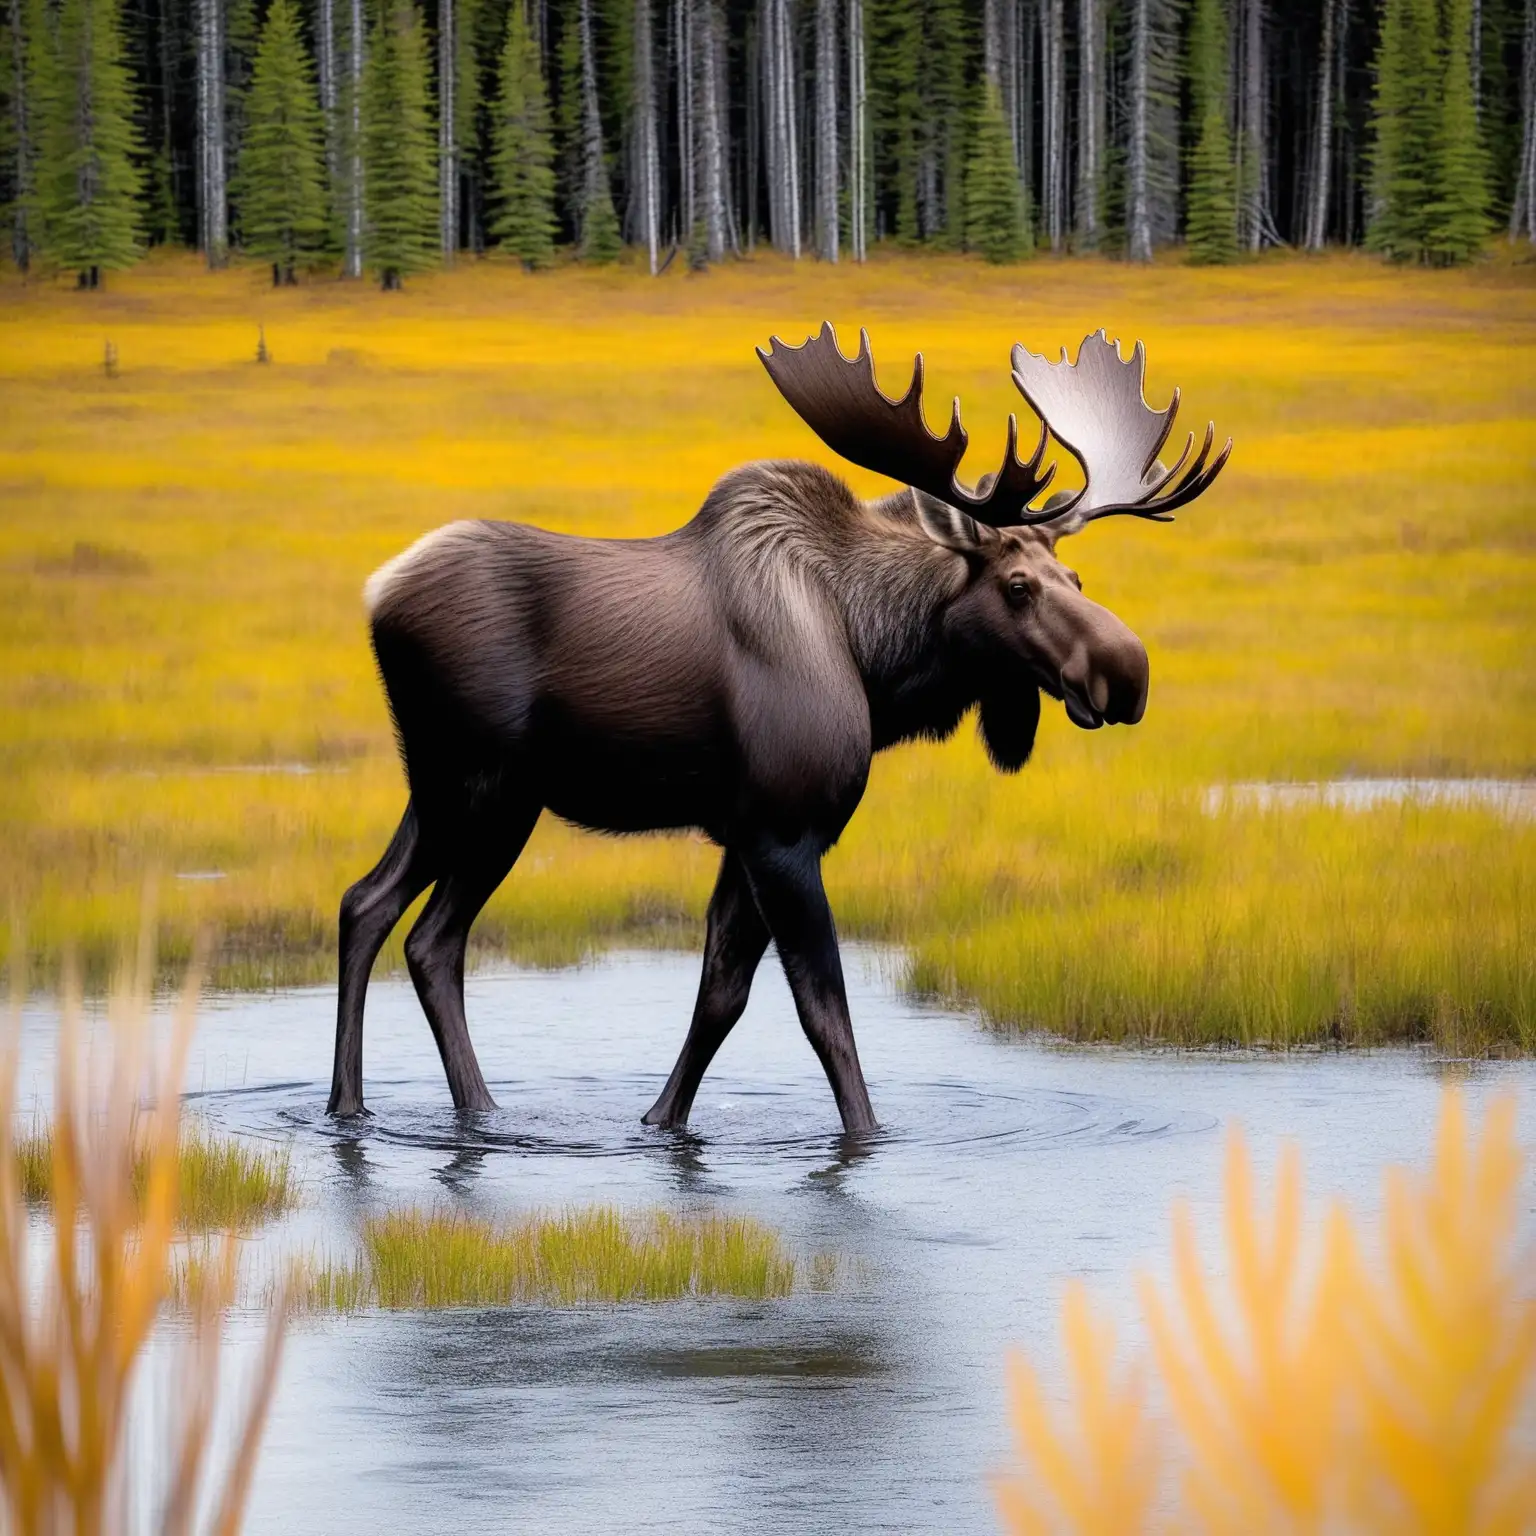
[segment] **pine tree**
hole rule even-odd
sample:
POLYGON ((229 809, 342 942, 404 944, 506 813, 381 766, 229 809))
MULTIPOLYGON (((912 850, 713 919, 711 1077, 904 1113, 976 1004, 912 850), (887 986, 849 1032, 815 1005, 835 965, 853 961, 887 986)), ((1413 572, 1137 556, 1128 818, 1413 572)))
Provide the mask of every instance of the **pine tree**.
POLYGON ((363 111, 365 257, 385 290, 398 289, 404 276, 432 265, 439 252, 435 135, 428 113, 425 63, 420 22, 412 0, 391 0, 374 30, 365 67, 363 111))
POLYGON ((245 247, 253 254, 271 262, 274 286, 293 283, 298 259, 323 249, 328 231, 327 200, 322 176, 323 130, 310 63, 301 40, 293 0, 273 0, 257 50, 246 110, 247 124, 237 183, 245 247))
POLYGON ((1226 108, 1227 28, 1221 0, 1197 0, 1190 31, 1190 67, 1191 101, 1198 135, 1190 158, 1187 204, 1186 242, 1190 261, 1198 264, 1228 263, 1236 256, 1236 219, 1235 178, 1226 108))
POLYGON ((999 89, 993 81, 984 81, 982 105, 977 118, 966 176, 965 242, 967 246, 995 264, 1016 261, 1029 252, 1022 193, 999 89))
POLYGON ((76 269, 81 288, 99 287, 101 272, 130 266, 139 256, 137 141, 128 72, 123 57, 118 0, 62 0, 52 47, 40 36, 33 96, 40 122, 36 193, 45 252, 57 266, 76 269))
POLYGON ((493 235, 531 271, 547 265, 553 258, 553 239, 557 226, 554 209, 554 179, 549 106, 536 43, 529 30, 521 0, 511 0, 501 62, 500 88, 494 121, 493 180, 500 207, 491 226, 493 235))
POLYGON ((592 31, 591 0, 578 0, 578 28, 581 75, 581 118, 583 189, 580 210, 580 255, 585 262, 604 264, 616 260, 622 250, 622 234, 612 199, 604 147, 596 81, 596 53, 592 31))
POLYGON ((1371 166, 1369 246, 1396 260, 1420 259, 1426 251, 1428 235, 1426 215, 1437 148, 1439 107, 1435 98, 1442 85, 1436 68, 1437 32, 1436 0, 1384 0, 1375 65, 1371 166))
POLYGON ((1469 0, 1444 0, 1442 15, 1444 34, 1440 51, 1444 62, 1443 82, 1436 96, 1438 114, 1435 153, 1432 163, 1432 195, 1425 211, 1425 256, 1432 264, 1447 265, 1466 261, 1478 254, 1489 232, 1489 198, 1485 156, 1479 133, 1470 59, 1471 23, 1469 0))

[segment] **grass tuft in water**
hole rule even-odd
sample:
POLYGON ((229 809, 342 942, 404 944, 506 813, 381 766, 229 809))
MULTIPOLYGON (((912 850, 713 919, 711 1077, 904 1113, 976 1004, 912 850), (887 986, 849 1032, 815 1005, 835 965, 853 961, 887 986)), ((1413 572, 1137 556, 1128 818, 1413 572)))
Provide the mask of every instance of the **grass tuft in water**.
MULTIPOLYGON (((405 1211, 374 1218, 364 1228, 364 1247, 374 1303, 387 1309, 501 1305, 520 1301, 564 1305, 598 1302, 657 1301, 691 1296, 732 1296, 760 1299, 787 1295, 795 1285, 796 1263, 775 1232, 747 1217, 715 1215, 679 1216, 659 1212, 632 1218, 607 1205, 499 1224, 452 1211, 405 1211)), ((300 1297, 313 1308, 351 1309, 344 1303, 327 1303, 327 1295, 352 1296, 350 1272, 321 1263, 310 1271, 310 1289, 300 1297)))
MULTIPOLYGON (((217 1135, 207 1127, 194 1122, 183 1126, 176 1149, 179 1190, 176 1222, 183 1231, 203 1232, 255 1228, 297 1205, 298 1189, 287 1148, 276 1149, 217 1135)), ((32 1204, 50 1204, 52 1197, 53 1144, 51 1126, 35 1122, 31 1129, 16 1136, 13 1150, 24 1200, 32 1204)), ((150 1158, 148 1146, 138 1146, 134 1151, 133 1176, 135 1195, 142 1205, 148 1185, 150 1158)))

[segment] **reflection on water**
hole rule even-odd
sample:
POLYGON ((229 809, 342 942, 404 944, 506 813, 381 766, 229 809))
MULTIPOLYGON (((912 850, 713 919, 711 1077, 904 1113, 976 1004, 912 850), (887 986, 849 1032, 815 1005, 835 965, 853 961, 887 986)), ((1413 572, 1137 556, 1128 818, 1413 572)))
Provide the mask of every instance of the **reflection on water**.
POLYGON ((1226 807, 1287 810, 1321 805, 1358 812, 1392 805, 1476 807, 1489 809, 1512 820, 1536 818, 1536 780, 1364 778, 1350 778, 1328 781, 1296 782, 1253 782, 1211 786, 1204 795, 1204 810, 1213 816, 1226 807))
MULTIPOLYGON (((1241 1117, 1263 1169, 1287 1136, 1302 1143, 1316 1207, 1338 1192, 1370 1218, 1384 1161, 1423 1158, 1431 1137, 1442 1069, 1420 1053, 1254 1055, 1058 1049, 984 1031, 967 1019, 917 1007, 874 978, 890 957, 852 951, 848 967, 860 1046, 883 1131, 868 1144, 849 1145, 776 968, 764 966, 751 1007, 704 1084, 689 1134, 641 1127, 684 1033, 697 979, 692 956, 619 956, 577 971, 480 974, 469 985, 469 1017, 500 1109, 478 1116, 452 1110, 429 1032, 405 983, 376 983, 370 1001, 365 1065, 372 1118, 338 1127, 324 1117, 334 998, 325 988, 213 999, 204 1014, 189 1079, 197 1109, 224 1130, 291 1141, 309 1202, 261 1246, 350 1252, 361 1216, 395 1204, 453 1205, 493 1215, 590 1202, 747 1212, 775 1226, 801 1255, 837 1254, 837 1285, 776 1301, 374 1315, 301 1324, 291 1341, 254 1495, 252 1530, 273 1532, 962 1531, 995 1529, 985 1480, 1008 1456, 1001 1368, 1011 1343, 1053 1361, 1061 1280, 1083 1276, 1135 1337, 1134 1275, 1165 1261, 1169 1201, 1185 1193, 1208 1231, 1220 1191, 1221 1123, 1241 1117)), ((1473 1105, 1506 1085, 1536 1109, 1536 1069, 1529 1062, 1460 1067, 1473 1105)), ((51 1011, 40 1005, 26 1020, 24 1073, 42 1083, 54 1037, 51 1011)))

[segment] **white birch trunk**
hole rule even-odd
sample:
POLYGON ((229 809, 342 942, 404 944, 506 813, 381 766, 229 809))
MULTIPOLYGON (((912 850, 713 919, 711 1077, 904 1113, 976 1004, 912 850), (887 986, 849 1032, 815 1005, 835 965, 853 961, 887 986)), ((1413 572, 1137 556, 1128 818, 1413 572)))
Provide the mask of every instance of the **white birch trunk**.
POLYGON ((770 191, 771 235, 774 245, 798 260, 800 252, 800 188, 799 184, 792 41, 789 19, 789 0, 764 0, 765 33, 764 40, 768 167, 770 191))
POLYGON ((1078 167, 1076 194, 1077 232, 1084 249, 1097 247, 1100 231, 1100 177, 1104 128, 1104 38, 1102 13, 1098 0, 1079 0, 1078 167))
POLYGON ((1241 199, 1239 223, 1242 242, 1256 253, 1271 235, 1266 90, 1266 21, 1263 0, 1242 0, 1240 111, 1240 129, 1238 139, 1238 179, 1241 199))
POLYGON ((1518 240, 1523 228, 1532 243, 1536 245, 1536 0, 1526 0, 1522 53, 1521 89, 1523 121, 1522 145, 1509 229, 1510 240, 1518 240))
POLYGON ((865 49, 863 0, 848 0, 849 128, 850 245, 852 258, 857 262, 865 262, 868 219, 866 202, 868 183, 867 157, 867 100, 865 74, 865 49))
POLYGON ((363 212, 362 93, 365 42, 363 0, 351 0, 349 29, 348 90, 348 154, 346 236, 344 272, 347 277, 360 278, 363 270, 364 223, 363 212))
POLYGON ((709 261, 716 262, 723 257, 726 243, 725 170, 721 126, 721 103, 722 95, 713 0, 694 0, 697 8, 691 33, 693 50, 698 64, 699 97, 697 112, 698 123, 699 177, 706 252, 709 261))
POLYGON ((339 163, 337 139, 337 112, 338 94, 334 0, 319 0, 316 27, 318 81, 324 131, 328 185, 333 189, 337 186, 339 163))
POLYGON ((1060 251, 1065 230, 1065 91, 1064 0, 1043 0, 1041 15, 1043 114, 1043 172, 1044 220, 1051 250, 1060 251))
POLYGON ((456 122, 456 72, 457 54, 456 13, 454 0, 439 0, 438 54, 439 76, 439 191, 441 248, 445 264, 451 264, 458 245, 459 213, 458 203, 459 181, 456 122))
POLYGON ((693 54, 693 15, 690 0, 676 0, 674 26, 677 72, 677 120, 681 241, 686 247, 697 220, 696 180, 698 157, 695 128, 695 76, 693 54))
POLYGON ((582 104, 583 163, 582 238, 592 208, 609 194, 597 89, 590 0, 580 0, 578 12, 582 104))
POLYGON ((1148 119, 1150 31, 1148 9, 1150 0, 1133 0, 1130 71, 1130 107, 1128 173, 1128 252, 1130 260, 1144 263, 1152 260, 1152 242, 1148 174, 1148 119))
POLYGON ((1310 250, 1321 251, 1325 245, 1333 154, 1334 80, 1338 0, 1324 0, 1323 29, 1319 63, 1312 171, 1305 246, 1310 250))
POLYGON ((634 18, 634 80, 635 156, 634 173, 638 204, 638 234, 646 249, 650 275, 656 276, 659 259, 659 163, 657 109, 650 0, 636 0, 634 18))
POLYGON ((817 0, 816 35, 816 156, 817 233, 818 255, 835 264, 839 258, 839 162, 837 82, 838 64, 837 27, 837 0, 817 0))
POLYGON ((223 18, 223 0, 196 0, 196 139, 198 175, 200 241, 209 268, 223 267, 227 258, 228 235, 227 214, 227 187, 224 108, 225 102, 223 18))

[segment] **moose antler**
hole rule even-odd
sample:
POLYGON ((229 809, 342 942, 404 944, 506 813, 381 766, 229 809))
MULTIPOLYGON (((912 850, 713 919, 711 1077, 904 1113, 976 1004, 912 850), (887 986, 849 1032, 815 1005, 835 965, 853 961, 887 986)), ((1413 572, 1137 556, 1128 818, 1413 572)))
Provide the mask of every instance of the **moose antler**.
POLYGON ((1213 461, 1214 423, 1208 423, 1202 448, 1185 468, 1195 441, 1192 433, 1174 467, 1166 470, 1157 459, 1176 417, 1180 396, 1176 388, 1167 410, 1155 411, 1144 399, 1145 349, 1139 340, 1130 359, 1121 360, 1118 342, 1111 343, 1102 329, 1082 342, 1077 361, 1069 364, 1065 347, 1057 364, 1015 345, 1011 355, 1014 382, 1057 440, 1081 463, 1087 482, 1074 498, 1052 509, 1048 521, 1059 534, 1070 534, 1094 519, 1122 513, 1167 522, 1173 511, 1200 496, 1220 473, 1233 448, 1230 437, 1213 461))
POLYGON ((1047 435, 1043 427, 1034 453, 1025 461, 1017 457, 1017 420, 1010 414, 1003 464, 997 474, 985 476, 973 492, 955 478, 968 441, 956 397, 947 433, 938 438, 928 428, 922 410, 924 362, 921 352, 915 357, 912 381, 904 397, 893 401, 876 385, 868 333, 861 329, 859 353, 851 360, 842 355, 831 322, 825 322, 817 336, 798 346, 787 346, 776 336, 758 354, 773 381, 786 400, 833 451, 853 463, 929 493, 984 523, 1001 526, 1042 519, 1026 514, 1028 503, 1048 485, 1054 474, 1054 465, 1039 473, 1047 435))

